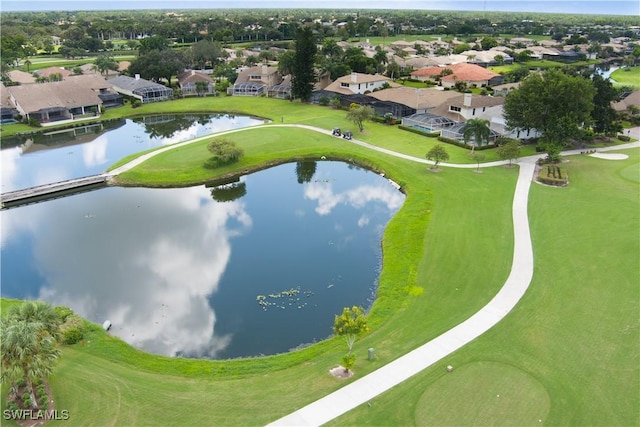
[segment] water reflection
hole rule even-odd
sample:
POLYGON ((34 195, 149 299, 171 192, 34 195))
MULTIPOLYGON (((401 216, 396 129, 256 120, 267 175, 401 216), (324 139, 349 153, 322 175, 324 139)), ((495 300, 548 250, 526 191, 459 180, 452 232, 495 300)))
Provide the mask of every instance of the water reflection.
POLYGON ((151 148, 183 141, 217 132, 260 124, 264 121, 243 116, 201 114, 203 115, 155 115, 132 119, 122 119, 60 131, 45 131, 41 134, 1 139, 2 148, 1 152, 2 172, 1 191, 5 192, 58 181, 101 173, 111 164, 128 155, 151 148))
POLYGON ((366 305, 374 293, 381 258, 380 241, 383 227, 404 199, 382 176, 351 169, 339 162, 322 162, 305 166, 307 184, 296 183, 300 165, 289 164, 256 173, 218 188, 198 187, 162 190, 110 188, 1 212, 2 228, 2 296, 41 299, 68 306, 94 322, 112 321, 112 332, 135 346, 154 353, 195 357, 223 358, 277 353, 330 335, 333 316, 346 305, 366 305), (269 300, 269 311, 256 298, 261 295, 288 296, 269 300))

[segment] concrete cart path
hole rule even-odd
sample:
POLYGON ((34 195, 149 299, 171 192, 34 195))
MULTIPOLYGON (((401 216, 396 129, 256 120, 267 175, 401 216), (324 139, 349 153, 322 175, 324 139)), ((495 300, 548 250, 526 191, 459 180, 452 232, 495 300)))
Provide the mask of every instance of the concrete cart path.
POLYGON ((511 271, 504 285, 492 300, 479 311, 465 321, 427 343, 358 380, 270 424, 274 426, 315 426, 323 424, 362 404, 432 365, 476 338, 496 324, 516 305, 527 289, 533 274, 533 255, 527 213, 528 194, 536 164, 530 161, 521 163, 513 203, 514 243, 514 253, 511 271))

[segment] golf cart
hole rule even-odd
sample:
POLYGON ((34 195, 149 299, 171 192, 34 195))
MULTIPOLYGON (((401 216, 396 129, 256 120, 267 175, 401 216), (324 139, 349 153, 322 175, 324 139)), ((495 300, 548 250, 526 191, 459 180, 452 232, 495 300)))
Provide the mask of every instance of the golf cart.
POLYGON ((343 138, 347 140, 351 140, 353 136, 352 132, 348 130, 345 130, 343 134, 343 138))

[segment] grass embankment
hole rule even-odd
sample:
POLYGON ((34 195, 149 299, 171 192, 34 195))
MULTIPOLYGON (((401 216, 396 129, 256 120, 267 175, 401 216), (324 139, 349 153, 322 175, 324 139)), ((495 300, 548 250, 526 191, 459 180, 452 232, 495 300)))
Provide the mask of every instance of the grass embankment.
POLYGON ((640 66, 636 66, 634 67, 626 67, 620 68, 611 73, 611 79, 615 81, 615 86, 629 86, 635 89, 640 89, 640 66))
POLYGON ((639 263, 640 255, 640 150, 625 150, 631 157, 624 161, 611 161, 582 156, 572 156, 567 166, 571 173, 571 184, 565 188, 552 188, 534 184, 530 193, 529 211, 535 258, 534 279, 527 293, 513 311, 495 327, 438 365, 425 371, 380 397, 334 421, 333 425, 559 425, 592 425, 625 426, 640 425, 640 322, 638 317, 640 293, 639 263), (453 373, 447 373, 444 368, 448 363, 454 366, 453 373))
MULTIPOLYGON (((256 128, 228 136, 245 148, 245 157, 239 169, 250 163, 269 163, 292 155, 316 157, 330 153, 354 159, 364 159, 404 186, 408 194, 405 204, 389 224, 383 239, 384 263, 379 283, 378 297, 370 313, 371 333, 355 344, 358 354, 355 369, 358 378, 438 335, 466 318, 488 301, 502 285, 508 273, 512 248, 510 205, 516 177, 516 169, 496 168, 479 175, 469 170, 446 170, 438 174, 428 171, 426 166, 384 155, 332 137, 294 128, 256 128), (374 362, 366 361, 366 348, 375 347, 377 358, 374 362), (478 257, 480 253, 493 253, 489 259, 478 257)), ((94 328, 84 345, 66 348, 52 383, 58 407, 70 410, 71 418, 65 425, 99 425, 107 423, 122 425, 173 425, 182 424, 249 425, 266 424, 346 384, 330 376, 327 370, 336 365, 345 351, 343 340, 330 340, 300 351, 272 357, 227 361, 171 359, 140 352, 94 328)), ((166 165, 157 175, 170 174, 169 164, 177 170, 198 170, 208 155, 203 141, 154 159, 139 166, 151 170, 166 165)), ((127 177, 136 177, 133 170, 127 177)))

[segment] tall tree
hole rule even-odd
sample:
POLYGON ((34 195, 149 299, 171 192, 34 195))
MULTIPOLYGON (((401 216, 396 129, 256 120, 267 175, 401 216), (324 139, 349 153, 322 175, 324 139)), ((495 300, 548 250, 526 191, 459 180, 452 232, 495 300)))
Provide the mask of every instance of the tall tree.
POLYGON ((222 62, 222 58, 226 57, 227 54, 219 43, 207 40, 201 40, 192 45, 190 51, 193 65, 203 70, 208 65, 212 68, 222 62))
POLYGON ((317 167, 317 163, 314 161, 300 161, 296 163, 296 170, 297 182, 300 184, 311 182, 316 172, 317 167))
POLYGON ((622 131, 622 127, 618 119, 618 114, 611 103, 618 100, 618 91, 614 88, 609 79, 606 79, 596 72, 593 76, 592 81, 595 88, 595 95, 593 99, 594 107, 591 116, 593 123, 593 130, 598 133, 603 133, 608 134, 622 131))
POLYGON ((292 70, 292 84, 291 82, 292 97, 301 99, 304 102, 310 102, 311 96, 316 79, 314 65, 314 61, 317 49, 311 28, 306 27, 298 30, 296 34, 295 47, 295 58, 292 70))
POLYGON ((118 70, 118 62, 109 54, 100 54, 96 59, 94 64, 96 69, 103 75, 107 75, 109 70, 118 70))
POLYGON ((485 141, 488 145, 490 134, 490 123, 488 120, 479 118, 468 119, 463 128, 463 138, 465 143, 468 143, 472 138, 474 142, 472 146, 472 152, 473 154, 476 146, 481 147, 485 141))
POLYGON ((582 126, 589 123, 593 106, 593 98, 595 94, 595 89, 591 81, 580 76, 569 76, 558 70, 552 69, 541 74, 533 74, 522 81, 519 87, 508 94, 503 107, 503 115, 509 128, 521 130, 538 130, 541 134, 541 146, 551 155, 557 155, 562 148, 569 144, 571 138, 576 136, 582 126))

